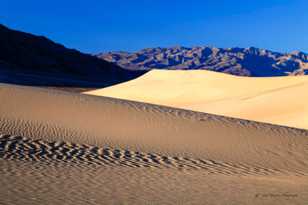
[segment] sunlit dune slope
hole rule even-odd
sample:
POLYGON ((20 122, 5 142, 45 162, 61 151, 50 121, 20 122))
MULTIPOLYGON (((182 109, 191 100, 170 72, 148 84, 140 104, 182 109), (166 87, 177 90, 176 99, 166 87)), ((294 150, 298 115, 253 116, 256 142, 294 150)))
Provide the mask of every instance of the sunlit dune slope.
POLYGON ((307 104, 308 96, 308 76, 268 77, 264 78, 244 77, 240 77, 214 72, 202 70, 187 71, 153 70, 148 73, 134 80, 103 89, 86 92, 88 94, 118 98, 158 104, 187 109, 215 114, 228 116, 295 127, 308 129, 308 122, 306 116, 308 116, 308 108, 307 104))
POLYGON ((0 111, 0 130, 4 133, 24 136, 34 139, 43 139, 51 141, 65 141, 80 144, 90 144, 98 146, 105 146, 171 156, 182 156, 196 158, 211 158, 215 160, 272 167, 293 170, 296 166, 308 168, 297 161, 298 160, 308 161, 303 157, 308 151, 305 147, 307 143, 306 131, 231 118, 149 104, 103 97, 90 96, 50 90, 5 85, 0 87, 1 106, 0 111), (288 158, 288 153, 298 152, 297 160, 293 154, 288 158), (264 161, 264 156, 271 160, 264 161), (282 162, 281 156, 285 156, 282 162), (272 154, 267 151, 271 150, 272 154))

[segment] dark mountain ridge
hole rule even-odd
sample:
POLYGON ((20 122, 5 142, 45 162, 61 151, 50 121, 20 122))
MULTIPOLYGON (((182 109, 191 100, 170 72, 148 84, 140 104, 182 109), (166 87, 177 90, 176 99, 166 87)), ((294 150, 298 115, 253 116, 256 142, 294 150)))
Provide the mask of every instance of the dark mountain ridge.
POLYGON ((145 72, 127 70, 104 60, 98 58, 94 56, 82 53, 74 49, 69 49, 42 36, 38 36, 23 32, 12 30, 0 24, 0 82, 27 85, 56 86, 70 86, 93 87, 103 87, 126 81, 135 78, 145 72))
POLYGON ((208 46, 187 48, 188 47, 175 46, 177 47, 165 48, 147 48, 134 53, 124 52, 115 52, 103 53, 96 55, 100 58, 115 63, 120 66, 132 70, 167 69, 177 69, 181 70, 198 69, 203 69, 243 76, 266 77, 275 76, 298 75, 303 75, 308 73, 308 56, 305 52, 296 51, 285 54, 264 49, 254 48, 256 47, 242 48, 235 47, 233 48, 217 48, 208 46))

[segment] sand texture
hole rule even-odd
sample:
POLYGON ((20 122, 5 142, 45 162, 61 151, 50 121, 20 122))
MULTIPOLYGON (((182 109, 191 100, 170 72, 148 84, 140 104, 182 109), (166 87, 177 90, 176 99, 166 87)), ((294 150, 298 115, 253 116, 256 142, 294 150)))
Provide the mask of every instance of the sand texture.
POLYGON ((86 95, 38 88, 16 86, 0 84, 0 165, 1 169, 0 204, 235 204, 307 204, 308 197, 308 131, 304 130, 238 119, 174 108, 112 98, 86 95))
POLYGON ((106 88, 85 92, 88 94, 118 98, 137 101, 164 105, 203 112, 245 119, 276 124, 300 128, 308 129, 308 121, 305 119, 308 114, 308 108, 306 104, 308 97, 308 76, 270 77, 259 78, 249 77, 241 77, 220 73, 202 70, 185 71, 173 70, 153 70, 148 73, 134 80, 106 88))

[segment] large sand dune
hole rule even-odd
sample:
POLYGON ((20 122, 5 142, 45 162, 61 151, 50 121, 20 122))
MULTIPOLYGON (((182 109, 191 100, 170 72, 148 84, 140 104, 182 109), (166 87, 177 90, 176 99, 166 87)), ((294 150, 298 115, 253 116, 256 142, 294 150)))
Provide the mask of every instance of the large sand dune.
POLYGON ((308 131, 238 119, 149 104, 103 97, 83 95, 37 88, 14 86, 2 84, 0 88, 0 161, 1 171, 0 204, 305 204, 308 200, 308 131))
POLYGON ((143 76, 134 80, 103 89, 86 92, 88 94, 118 98, 158 104, 187 109, 204 112, 252 120, 301 128, 308 129, 308 122, 306 118, 308 115, 308 108, 307 104, 308 96, 308 76, 271 77, 262 78, 240 77, 203 70, 184 71, 153 70, 143 76))

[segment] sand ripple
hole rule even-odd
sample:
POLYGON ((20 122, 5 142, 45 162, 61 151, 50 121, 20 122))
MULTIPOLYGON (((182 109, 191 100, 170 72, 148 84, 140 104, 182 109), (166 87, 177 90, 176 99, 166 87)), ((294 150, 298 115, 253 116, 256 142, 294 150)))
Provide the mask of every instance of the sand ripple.
POLYGON ((62 162, 70 163, 71 162, 75 165, 85 166, 87 165, 110 166, 138 167, 161 168, 169 168, 183 170, 203 170, 210 174, 237 175, 278 175, 287 174, 291 175, 304 176, 308 175, 308 173, 291 173, 281 170, 267 168, 240 164, 235 164, 206 159, 197 159, 186 157, 160 155, 155 153, 145 153, 136 151, 105 147, 100 147, 83 144, 78 144, 60 141, 56 142, 49 142, 42 140, 32 140, 32 139, 19 136, 5 135, 0 135, 0 158, 4 159, 34 161, 47 163, 62 162))

